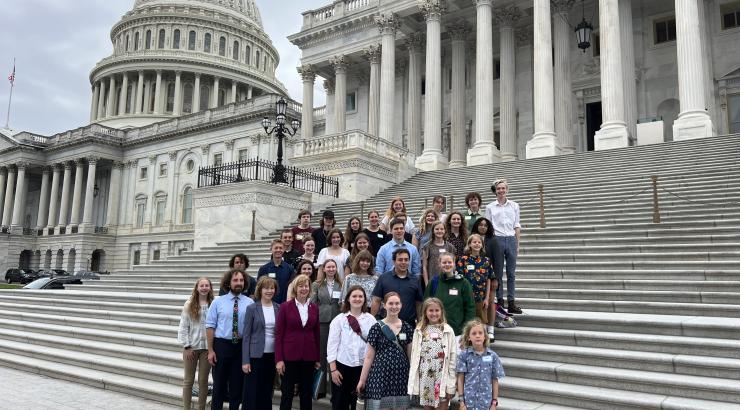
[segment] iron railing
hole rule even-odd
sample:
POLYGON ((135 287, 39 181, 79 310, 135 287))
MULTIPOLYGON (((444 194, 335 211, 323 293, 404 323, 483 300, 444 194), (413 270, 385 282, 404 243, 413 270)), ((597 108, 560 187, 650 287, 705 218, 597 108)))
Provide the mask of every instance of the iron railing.
POLYGON ((339 181, 335 178, 309 172, 295 167, 285 166, 281 170, 277 163, 257 158, 255 159, 199 168, 198 175, 198 187, 216 186, 247 181, 262 181, 284 185, 295 189, 327 195, 339 198, 339 181), (285 178, 279 178, 282 172, 285 178))

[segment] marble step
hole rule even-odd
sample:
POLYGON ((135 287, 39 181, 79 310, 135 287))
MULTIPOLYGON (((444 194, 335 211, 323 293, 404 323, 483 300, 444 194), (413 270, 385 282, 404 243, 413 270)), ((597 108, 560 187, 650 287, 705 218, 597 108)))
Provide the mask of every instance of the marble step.
POLYGON ((143 323, 159 325, 178 326, 180 319, 180 314, 172 315, 144 312, 131 312, 114 309, 105 310, 101 309, 90 309, 86 307, 73 307, 67 306, 60 310, 58 306, 47 306, 40 303, 25 303, 23 304, 0 299, 0 310, 7 312, 9 314, 13 312, 20 314, 24 312, 33 312, 37 314, 46 314, 58 321, 60 315, 77 318, 86 318, 143 323))
MULTIPOLYGON (((712 292, 706 291, 698 292, 688 287, 683 291, 641 290, 568 289, 535 289, 517 286, 517 297, 545 299, 556 301, 563 299, 574 301, 580 300, 595 301, 638 302, 644 301, 674 303, 731 305, 740 308, 740 292, 712 292)), ((693 305, 685 307, 693 310, 693 305)))
POLYGON ((537 279, 516 277, 517 290, 526 289, 582 289, 605 290, 627 290, 650 291, 688 291, 715 292, 740 292, 740 281, 694 280, 686 282, 680 282, 672 278, 664 280, 646 280, 622 278, 608 279, 537 279))
POLYGON ((582 279, 587 280, 591 279, 604 280, 639 280, 648 278, 652 279, 688 281, 721 281, 725 280, 734 281, 740 280, 740 269, 717 269, 713 265, 706 268, 702 266, 692 269, 681 269, 686 266, 676 267, 669 269, 641 269, 597 268, 593 269, 576 266, 566 269, 552 270, 546 266, 521 268, 517 266, 517 278, 546 279, 560 279, 577 280, 582 279))
POLYGON ((627 301, 556 299, 549 299, 521 297, 517 293, 517 305, 526 310, 534 309, 547 310, 556 309, 564 311, 604 312, 621 313, 632 313, 636 314, 647 313, 659 315, 672 315, 678 312, 686 311, 693 315, 703 317, 720 317, 733 318, 740 317, 740 305, 711 304, 699 303, 647 301, 627 301))
POLYGON ((139 313, 147 313, 170 316, 175 315, 179 316, 182 310, 182 304, 179 306, 171 305, 135 303, 115 302, 73 299, 71 298, 56 298, 57 295, 50 295, 53 297, 45 297, 48 295, 19 296, 4 294, 0 294, 0 303, 31 305, 57 308, 57 311, 65 311, 70 308, 91 311, 109 311, 139 313))

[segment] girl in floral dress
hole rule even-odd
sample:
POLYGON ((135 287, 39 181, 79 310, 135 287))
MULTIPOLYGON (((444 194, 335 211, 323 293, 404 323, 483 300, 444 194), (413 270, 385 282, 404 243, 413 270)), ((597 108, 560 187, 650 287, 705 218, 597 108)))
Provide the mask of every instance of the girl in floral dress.
POLYGON ((457 360, 456 338, 453 330, 446 322, 443 304, 438 298, 430 298, 425 300, 422 306, 422 317, 414 332, 411 357, 411 367, 409 372, 408 393, 419 398, 419 404, 428 410, 433 409, 446 410, 450 399, 454 396, 456 389, 456 378, 455 367, 457 360))

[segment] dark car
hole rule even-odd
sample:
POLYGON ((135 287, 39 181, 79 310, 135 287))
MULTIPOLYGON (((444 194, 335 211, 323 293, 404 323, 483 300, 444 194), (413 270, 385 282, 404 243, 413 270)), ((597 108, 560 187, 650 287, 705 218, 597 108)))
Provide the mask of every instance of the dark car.
POLYGON ((35 272, 31 270, 15 268, 7 269, 5 276, 5 280, 7 283, 18 282, 23 284, 31 282, 39 278, 39 277, 35 272))
POLYGON ((42 278, 49 277, 51 278, 61 276, 69 276, 69 273, 67 271, 59 269, 46 269, 37 271, 38 278, 42 278))
POLYGON ((100 276, 98 272, 86 271, 76 271, 72 276, 76 278, 85 279, 99 280, 100 276))
POLYGON ((83 284, 81 279, 69 276, 62 276, 53 278, 47 277, 40 278, 24 286, 23 289, 34 289, 38 290, 55 289, 65 289, 64 285, 69 284, 83 284))

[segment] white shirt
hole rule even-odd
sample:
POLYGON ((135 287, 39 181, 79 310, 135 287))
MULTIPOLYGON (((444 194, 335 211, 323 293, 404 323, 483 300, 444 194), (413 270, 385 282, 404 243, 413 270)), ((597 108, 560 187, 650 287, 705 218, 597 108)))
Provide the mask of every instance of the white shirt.
POLYGON ((327 343, 327 362, 337 361, 349 367, 358 367, 363 365, 367 345, 366 340, 371 327, 376 323, 376 319, 368 313, 362 313, 357 319, 360 325, 362 334, 362 338, 356 333, 352 329, 349 325, 347 317, 351 313, 344 313, 336 316, 331 322, 329 332, 327 343))
POLYGON ((486 218, 492 222, 494 230, 495 236, 508 237, 515 236, 515 228, 521 228, 520 221, 520 212, 519 205, 515 202, 507 199, 504 204, 500 204, 497 200, 486 206, 485 213, 486 218))
POLYGON ((296 305, 298 309, 301 321, 303 326, 305 327, 308 319, 308 312, 310 300, 308 298, 304 304, 302 304, 297 300, 299 299, 294 299, 296 305))
POLYGON ((330 255, 329 253, 330 247, 326 247, 321 250, 318 256, 317 261, 317 266, 321 266, 326 260, 331 259, 335 261, 337 265, 337 275, 340 279, 344 279, 344 270, 345 264, 351 253, 346 248, 341 248, 340 255, 330 255))
POLYGON ((265 342, 264 353, 274 353, 275 339, 275 317, 274 310, 273 306, 265 307, 267 306, 262 306, 262 308, 265 324, 265 342))
MULTIPOLYGON (((415 225, 413 221, 407 216, 407 218, 405 222, 405 232, 409 233, 413 233, 414 231, 415 225)), ((388 225, 390 221, 388 217, 386 216, 385 215, 381 221, 381 225, 386 226, 386 231, 390 233, 391 227, 389 226, 388 225)))

